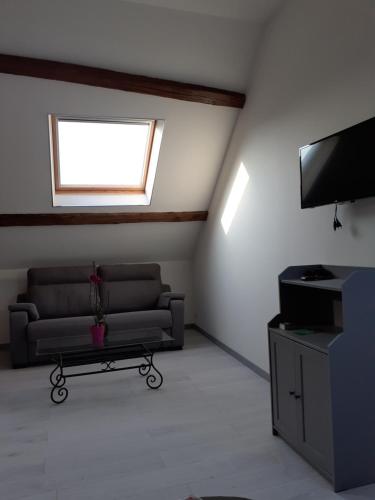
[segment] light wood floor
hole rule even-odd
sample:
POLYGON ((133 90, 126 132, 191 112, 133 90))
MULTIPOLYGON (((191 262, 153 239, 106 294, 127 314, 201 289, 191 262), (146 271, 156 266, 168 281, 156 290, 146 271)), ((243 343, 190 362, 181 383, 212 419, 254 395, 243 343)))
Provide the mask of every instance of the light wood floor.
POLYGON ((375 485, 335 495, 326 481, 279 439, 271 435, 269 384, 195 331, 186 330, 186 347, 183 351, 159 353, 156 360, 165 378, 164 385, 157 391, 148 390, 143 379, 135 372, 124 372, 71 379, 68 384, 70 391, 67 401, 59 406, 50 403, 48 375, 51 367, 10 370, 7 353, 0 353, 0 500, 180 500, 193 493, 197 495, 236 495, 258 500, 288 500, 375 499, 375 485))

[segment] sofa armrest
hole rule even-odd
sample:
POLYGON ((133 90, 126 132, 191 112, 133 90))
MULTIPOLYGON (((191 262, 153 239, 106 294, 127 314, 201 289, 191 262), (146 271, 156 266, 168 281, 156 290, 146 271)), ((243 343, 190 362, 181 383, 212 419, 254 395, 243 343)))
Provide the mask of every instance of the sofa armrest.
POLYGON ((11 311, 9 316, 10 324, 10 351, 12 364, 14 368, 27 366, 29 361, 28 357, 27 328, 29 321, 28 313, 24 309, 19 311, 11 311))
POLYGON ((178 300, 183 301, 185 297, 185 294, 181 293, 169 292, 162 292, 159 298, 157 307, 161 309, 168 309, 170 308, 170 304, 172 300, 178 300))
POLYGON ((18 303, 10 305, 8 307, 9 312, 18 312, 22 311, 26 312, 30 321, 34 321, 38 320, 40 316, 39 315, 36 305, 32 303, 28 303, 24 302, 22 303, 18 303))

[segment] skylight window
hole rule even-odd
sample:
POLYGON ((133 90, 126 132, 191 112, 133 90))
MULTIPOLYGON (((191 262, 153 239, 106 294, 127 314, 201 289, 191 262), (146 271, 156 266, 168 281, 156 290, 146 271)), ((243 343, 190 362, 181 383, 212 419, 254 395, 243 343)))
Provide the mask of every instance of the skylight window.
POLYGON ((50 130, 54 205, 102 205, 149 204, 160 144, 163 125, 159 121, 148 119, 101 120, 97 119, 82 119, 50 115, 50 130), (148 194, 148 200, 140 200, 148 194))

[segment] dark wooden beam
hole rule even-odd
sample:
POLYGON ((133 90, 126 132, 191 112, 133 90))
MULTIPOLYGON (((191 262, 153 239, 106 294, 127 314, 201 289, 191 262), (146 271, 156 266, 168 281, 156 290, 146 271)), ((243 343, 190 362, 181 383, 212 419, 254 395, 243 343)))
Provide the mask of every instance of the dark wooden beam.
POLYGON ((26 76, 93 86, 151 95, 220 106, 243 108, 246 98, 244 94, 236 92, 203 86, 131 74, 99 68, 34 58, 0 54, 0 73, 26 76))
POLYGON ((47 213, 43 214, 0 214, 0 227, 25 226, 75 225, 117 224, 132 223, 159 222, 182 222, 203 221, 207 220, 208 215, 208 211, 193 211, 191 212, 138 212, 116 213, 59 213, 51 214, 47 213))

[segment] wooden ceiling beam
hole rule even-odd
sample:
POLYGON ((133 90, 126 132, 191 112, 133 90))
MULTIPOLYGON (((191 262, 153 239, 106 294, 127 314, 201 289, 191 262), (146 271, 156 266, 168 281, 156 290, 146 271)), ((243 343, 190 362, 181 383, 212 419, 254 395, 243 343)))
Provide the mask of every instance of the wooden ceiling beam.
POLYGON ((131 74, 99 68, 34 58, 0 54, 0 73, 39 78, 113 89, 181 100, 227 107, 240 108, 244 107, 246 96, 241 93, 204 86, 178 82, 174 81, 131 74))
POLYGON ((0 214, 0 227, 29 226, 73 225, 121 224, 128 223, 167 222, 188 222, 203 221, 207 220, 208 215, 208 211, 192 211, 190 212, 140 212, 106 213, 70 213, 18 214, 0 214))

